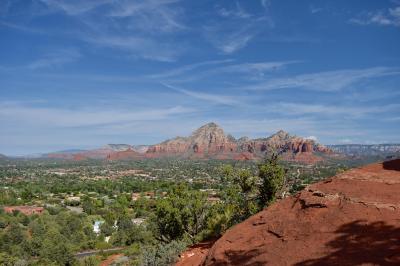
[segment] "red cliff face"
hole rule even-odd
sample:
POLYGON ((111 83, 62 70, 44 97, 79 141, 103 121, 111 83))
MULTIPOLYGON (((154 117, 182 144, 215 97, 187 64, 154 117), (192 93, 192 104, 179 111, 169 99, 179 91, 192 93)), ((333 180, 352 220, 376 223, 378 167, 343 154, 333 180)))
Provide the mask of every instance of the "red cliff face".
POLYGON ((167 156, 168 155, 173 155, 182 154, 186 152, 189 148, 189 143, 188 143, 186 138, 178 137, 177 138, 170 140, 168 140, 159 144, 154 145, 149 147, 147 151, 147 154, 163 155, 167 156))
POLYGON ((91 150, 75 153, 51 153, 46 156, 52 158, 80 160, 89 158, 92 159, 107 159, 111 160, 134 159, 168 157, 174 157, 192 159, 220 159, 249 160, 260 159, 264 158, 266 154, 273 152, 279 153, 284 160, 295 161, 306 163, 313 163, 322 160, 321 154, 332 154, 332 150, 311 140, 289 135, 287 132, 281 130, 267 138, 251 139, 244 137, 237 140, 233 137, 225 134, 224 130, 215 123, 209 123, 196 130, 188 137, 177 137, 155 145, 147 146, 132 146, 124 144, 109 144, 99 149, 91 150))
POLYGON ((400 265, 400 193, 400 159, 389 162, 369 165, 365 167, 353 169, 337 176, 309 186, 298 194, 279 201, 245 221, 229 229, 211 248, 205 247, 199 252, 193 250, 191 257, 187 256, 180 261, 178 265, 293 265, 301 266, 334 265, 400 265))
POLYGON ((282 130, 267 138, 257 139, 242 138, 237 140, 230 136, 225 135, 224 130, 214 123, 210 123, 201 127, 192 133, 192 135, 186 138, 180 137, 155 145, 149 147, 147 151, 146 157, 176 156, 190 158, 205 158, 246 160, 262 158, 268 153, 274 151, 283 154, 283 159, 312 163, 322 159, 314 155, 315 151, 326 153, 329 149, 321 145, 316 145, 314 141, 298 137, 292 136, 282 130))
POLYGON ((192 133, 192 135, 186 138, 179 137, 150 147, 147 152, 147 156, 153 157, 162 156, 181 156, 189 158, 208 158, 230 156, 237 151, 237 145, 234 139, 225 135, 223 129, 214 123, 210 123, 201 127, 192 133))
POLYGON ((107 160, 119 160, 138 159, 143 159, 144 157, 144 155, 132 150, 132 149, 129 148, 128 150, 124 151, 113 152, 109 154, 108 153, 107 160))

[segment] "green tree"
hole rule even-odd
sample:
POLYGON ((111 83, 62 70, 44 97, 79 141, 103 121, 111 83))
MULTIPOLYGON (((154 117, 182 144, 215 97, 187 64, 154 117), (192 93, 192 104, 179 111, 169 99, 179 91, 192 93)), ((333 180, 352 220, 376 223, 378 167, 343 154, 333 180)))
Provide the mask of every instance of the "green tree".
POLYGON ((47 259, 51 261, 56 262, 62 265, 70 265, 74 262, 74 258, 72 248, 68 243, 68 239, 61 234, 55 229, 51 228, 46 234, 40 250, 40 257, 47 259))
POLYGON ((9 254, 1 252, 0 255, 0 265, 7 266, 13 266, 17 264, 18 258, 9 255, 9 254))
POLYGON ((208 207, 205 194, 198 191, 190 191, 187 186, 183 184, 181 184, 174 187, 167 198, 158 201, 156 207, 155 216, 153 220, 159 240, 169 242, 176 239, 181 239, 186 236, 193 240, 206 226, 206 222, 208 207))
POLYGON ((93 201, 90 197, 84 197, 83 201, 82 202, 82 207, 85 213, 91 215, 96 213, 96 207, 93 201))
POLYGON ((258 175, 261 181, 259 189, 259 202, 260 208, 263 208, 275 200, 278 193, 283 188, 285 181, 285 170, 279 163, 279 159, 277 154, 273 153, 270 157, 266 159, 264 163, 260 164, 258 167, 258 175))
POLYGON ((212 206, 207 222, 207 237, 217 237, 224 233, 227 229, 235 224, 240 222, 259 211, 257 203, 257 189, 258 177, 253 175, 249 169, 235 169, 230 165, 226 165, 221 169, 224 175, 223 179, 226 183, 221 195, 222 201, 212 206))

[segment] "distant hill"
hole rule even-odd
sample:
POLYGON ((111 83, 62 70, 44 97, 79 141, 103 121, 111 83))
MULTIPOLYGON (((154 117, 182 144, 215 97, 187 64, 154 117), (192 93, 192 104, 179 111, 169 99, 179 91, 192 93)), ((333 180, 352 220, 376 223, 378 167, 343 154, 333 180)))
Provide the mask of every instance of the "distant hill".
POLYGON ((67 150, 63 150, 54 152, 52 153, 65 154, 74 154, 84 152, 88 150, 78 149, 69 149, 67 150))
POLYGON ((104 146, 103 149, 107 149, 115 151, 125 151, 129 149, 132 149, 132 146, 127 144, 108 144, 104 146))
POLYGON ((343 144, 341 145, 326 145, 331 149, 336 152, 344 154, 348 156, 386 156, 391 155, 400 154, 400 144, 374 144, 370 145, 358 144, 343 144))
POLYGON ((7 159, 8 157, 2 154, 0 154, 0 159, 7 159))
POLYGON ((328 148, 312 140, 292 135, 282 130, 264 138, 252 139, 245 137, 237 139, 230 135, 225 133, 221 127, 214 123, 208 123, 195 130, 190 136, 173 138, 154 145, 148 145, 108 144, 98 149, 83 151, 68 151, 46 154, 46 158, 72 159, 76 160, 89 159, 106 159, 113 160, 173 157, 191 159, 219 159, 250 160, 263 158, 266 153, 274 151, 280 153, 284 160, 309 163, 313 163, 324 159, 324 155, 328 155, 334 152, 328 148))
POLYGON ((221 127, 214 123, 209 123, 197 129, 189 137, 177 137, 149 147, 146 153, 147 157, 164 157, 172 156, 193 159, 224 159, 247 160, 263 158, 267 152, 276 151, 282 154, 284 159, 289 160, 308 162, 314 162, 323 159, 318 155, 321 153, 332 153, 327 147, 316 143, 312 140, 290 135, 288 132, 281 130, 269 137, 257 139, 251 139, 244 137, 237 140, 230 135, 227 135, 221 127))

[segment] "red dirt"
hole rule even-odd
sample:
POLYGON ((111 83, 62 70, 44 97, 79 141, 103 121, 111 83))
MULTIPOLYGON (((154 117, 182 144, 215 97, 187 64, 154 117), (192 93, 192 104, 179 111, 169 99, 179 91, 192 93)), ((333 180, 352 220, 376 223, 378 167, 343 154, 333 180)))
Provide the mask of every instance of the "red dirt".
POLYGON ((211 241, 206 241, 192 246, 190 247, 184 252, 180 255, 180 259, 176 265, 174 266, 193 266, 200 265, 203 261, 208 252, 216 240, 209 240, 211 241))
POLYGON ((400 159, 386 163, 372 164, 362 168, 353 169, 330 179, 309 186, 295 196, 284 199, 278 202, 227 231, 213 246, 204 258, 196 258, 197 264, 187 261, 185 265, 295 265, 299 266, 316 265, 400 265, 400 159))
POLYGON ((100 263, 99 266, 108 266, 112 264, 115 260, 124 255, 122 254, 114 254, 112 255, 111 255, 105 260, 100 263))

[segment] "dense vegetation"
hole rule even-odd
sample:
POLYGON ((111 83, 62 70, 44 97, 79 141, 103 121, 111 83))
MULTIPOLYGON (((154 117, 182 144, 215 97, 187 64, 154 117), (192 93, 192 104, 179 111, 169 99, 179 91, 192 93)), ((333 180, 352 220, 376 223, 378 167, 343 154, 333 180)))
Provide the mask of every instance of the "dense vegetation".
POLYGON ((284 164, 273 156, 261 163, 243 162, 156 160, 120 162, 90 161, 79 162, 31 160, 21 161, 5 161, 0 164, 0 206, 19 205, 45 206, 43 214, 25 215, 19 212, 8 213, 0 210, 0 265, 96 265, 112 252, 124 253, 130 265, 167 265, 172 263, 180 252, 189 245, 206 239, 217 238, 233 225, 244 220, 286 193, 294 192, 305 184, 333 174, 344 166, 336 165, 319 165, 312 167, 302 165, 284 164), (96 250, 90 257, 78 254, 86 250, 96 250), (93 226, 97 223, 99 230, 95 231, 93 226))

